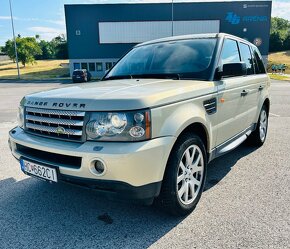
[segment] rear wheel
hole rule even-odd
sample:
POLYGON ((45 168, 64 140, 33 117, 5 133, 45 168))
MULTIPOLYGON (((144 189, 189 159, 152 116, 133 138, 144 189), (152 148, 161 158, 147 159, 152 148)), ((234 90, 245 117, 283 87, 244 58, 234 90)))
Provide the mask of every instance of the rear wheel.
POLYGON ((249 137, 249 143, 255 146, 262 146, 264 143, 266 139, 268 128, 268 114, 267 110, 265 106, 263 106, 260 113, 259 118, 256 129, 249 137))
POLYGON ((174 147, 169 158, 159 198, 159 202, 165 209, 167 211, 175 215, 185 215, 193 211, 197 204, 201 196, 203 189, 206 176, 207 162, 205 148, 201 139, 197 135, 186 133, 180 138, 174 147))

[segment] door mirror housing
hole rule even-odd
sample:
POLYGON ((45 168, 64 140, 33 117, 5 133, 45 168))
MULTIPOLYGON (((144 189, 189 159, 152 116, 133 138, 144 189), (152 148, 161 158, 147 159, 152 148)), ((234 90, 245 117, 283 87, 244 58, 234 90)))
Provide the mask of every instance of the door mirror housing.
POLYGON ((227 77, 242 76, 246 75, 247 72, 246 65, 244 62, 241 62, 237 63, 232 63, 224 64, 223 67, 222 73, 222 77, 227 77))
POLYGON ((216 80, 220 80, 223 78, 239 76, 243 76, 247 74, 246 64, 244 62, 240 62, 238 63, 232 63, 224 64, 222 68, 222 70, 219 68, 217 68, 215 74, 215 78, 216 80))

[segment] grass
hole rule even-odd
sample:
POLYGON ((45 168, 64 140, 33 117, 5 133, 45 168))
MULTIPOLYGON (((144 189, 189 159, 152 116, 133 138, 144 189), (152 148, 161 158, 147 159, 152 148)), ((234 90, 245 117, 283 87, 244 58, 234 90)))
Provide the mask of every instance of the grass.
MULTIPOLYGON (((52 78, 65 77, 69 77, 69 69, 67 64, 69 60, 38 60, 35 64, 31 65, 26 65, 26 67, 23 67, 20 63, 20 74, 22 79, 43 79, 52 78), (64 64, 65 66, 62 65, 64 64)), ((1 61, 0 64, 0 79, 13 79, 17 78, 17 69, 16 64, 9 60, 5 60, 7 61, 1 61)))
POLYGON ((284 51, 280 52, 270 53, 268 59, 268 64, 267 68, 269 75, 270 78, 272 79, 281 80, 290 81, 290 50, 288 51, 284 51), (281 64, 285 64, 287 65, 285 73, 289 75, 274 74, 270 73, 272 72, 271 66, 274 64, 277 64, 275 65, 281 64))
POLYGON ((287 66, 286 70, 286 74, 290 74, 290 50, 286 51, 273 53, 270 53, 268 59, 268 72, 272 71, 271 70, 271 66, 274 64, 286 64, 287 66))
POLYGON ((270 73, 268 74, 271 79, 278 80, 286 81, 290 81, 290 77, 284 75, 278 74, 274 74, 270 73))

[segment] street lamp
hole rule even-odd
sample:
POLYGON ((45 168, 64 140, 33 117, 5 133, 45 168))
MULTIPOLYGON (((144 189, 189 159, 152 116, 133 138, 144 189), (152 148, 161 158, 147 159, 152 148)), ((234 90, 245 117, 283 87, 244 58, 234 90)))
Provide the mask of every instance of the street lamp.
POLYGON ((13 35, 14 42, 15 52, 16 59, 17 69, 18 75, 18 79, 20 79, 20 73, 18 59, 17 48, 15 36, 14 27, 13 17, 11 4, 11 0, 9 0, 10 10, 11 20, 13 35))
POLYGON ((174 36, 174 0, 172 0, 171 5, 171 11, 172 25, 172 36, 174 36))

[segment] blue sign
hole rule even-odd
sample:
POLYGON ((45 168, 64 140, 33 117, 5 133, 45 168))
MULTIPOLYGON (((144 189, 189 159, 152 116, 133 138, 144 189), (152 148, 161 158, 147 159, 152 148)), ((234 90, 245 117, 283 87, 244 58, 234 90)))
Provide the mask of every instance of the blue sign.
POLYGON ((267 16, 243 16, 242 18, 238 15, 233 12, 228 12, 226 16, 225 20, 234 25, 236 25, 240 23, 242 19, 243 22, 263 22, 268 20, 267 16))

